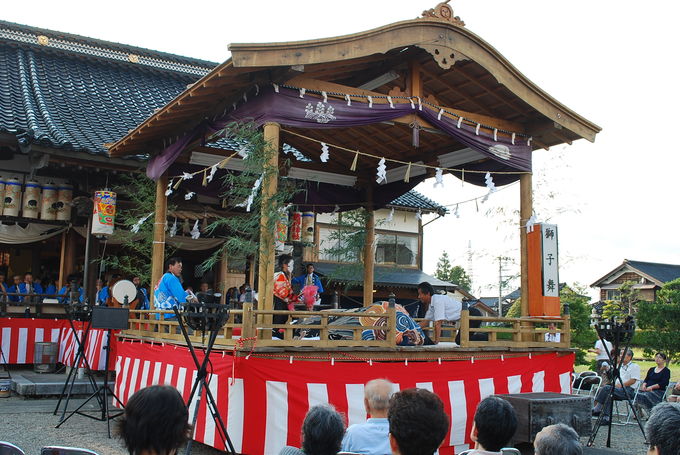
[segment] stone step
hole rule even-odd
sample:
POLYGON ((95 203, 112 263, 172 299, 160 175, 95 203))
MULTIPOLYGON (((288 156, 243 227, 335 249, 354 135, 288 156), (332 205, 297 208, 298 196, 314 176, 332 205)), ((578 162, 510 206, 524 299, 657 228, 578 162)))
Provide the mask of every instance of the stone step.
MULTIPOLYGON (((67 372, 61 373, 37 373, 30 370, 22 370, 18 371, 13 371, 11 375, 11 390, 17 394, 25 397, 38 396, 58 396, 61 394, 68 377, 67 372)), ((76 378, 73 383, 72 395, 88 395, 94 392, 93 386, 86 376, 82 378, 76 378)), ((93 376, 97 386, 103 384, 104 376, 97 374, 93 376)), ((113 380, 108 382, 113 386, 113 380)))

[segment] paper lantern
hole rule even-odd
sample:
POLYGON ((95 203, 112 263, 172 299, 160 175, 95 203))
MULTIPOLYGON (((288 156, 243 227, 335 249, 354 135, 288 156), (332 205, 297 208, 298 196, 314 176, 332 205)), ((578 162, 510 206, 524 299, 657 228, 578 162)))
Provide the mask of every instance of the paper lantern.
POLYGON ((27 181, 25 185, 22 208, 22 216, 25 218, 38 218, 39 212, 39 207, 41 195, 41 187, 39 183, 34 181, 27 181))
POLYGON ((109 191, 96 191, 94 195, 94 204, 92 224, 92 234, 109 235, 113 234, 116 206, 116 193, 109 191))
POLYGON ((314 241, 315 216, 314 212, 304 212, 302 215, 302 241, 306 243, 313 243, 314 241))
POLYGON ((277 221, 276 230, 276 241, 281 243, 285 243, 288 239, 288 213, 282 213, 277 221))
POLYGON ((56 218, 57 189, 56 185, 52 183, 48 183, 43 185, 41 205, 40 218, 44 220, 55 220, 56 218))
MULTIPOLYGON (((0 201, 2 201, 4 200, 5 188, 5 179, 1 177, 0 178, 0 201)), ((2 213, 4 204, 0 204, 0 216, 2 213)))
POLYGON ((56 218, 57 220, 68 221, 71 219, 72 206, 73 188, 71 185, 65 184, 59 184, 57 190, 57 205, 56 218))
POLYGON ((3 215, 17 217, 21 206, 21 184, 19 180, 15 178, 10 178, 5 181, 5 190, 3 208, 3 215))
POLYGON ((290 241, 297 242, 301 241, 302 221, 302 212, 293 212, 291 216, 292 220, 290 228, 290 241))

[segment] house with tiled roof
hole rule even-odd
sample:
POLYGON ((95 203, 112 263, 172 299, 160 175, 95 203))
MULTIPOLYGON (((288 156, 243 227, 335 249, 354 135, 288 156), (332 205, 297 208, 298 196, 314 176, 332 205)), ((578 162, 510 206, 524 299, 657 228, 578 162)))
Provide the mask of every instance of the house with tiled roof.
MULTIPOLYGON (((69 200, 61 206, 69 207, 73 201, 91 200, 94 191, 114 186, 121 174, 134 174, 143 169, 147 156, 141 155, 125 158, 110 158, 106 145, 115 142, 214 68, 216 63, 71 34, 0 21, 0 177, 2 193, 8 182, 20 190, 10 210, 0 211, 0 271, 8 275, 31 272, 40 277, 54 274, 60 286, 71 272, 84 274, 86 283, 93 284, 98 271, 88 265, 102 251, 104 242, 86 234, 91 210, 73 210, 59 216, 43 216, 40 210, 49 185, 70 189, 69 200), (90 258, 85 258, 86 239, 91 239, 90 258), (36 190, 29 195, 28 188, 36 190)), ((422 274, 422 225, 418 215, 432 213, 442 217, 447 209, 412 191, 396 198, 377 215, 386 218, 394 210, 393 222, 381 226, 378 237, 376 278, 382 279, 379 284, 395 285, 406 280, 411 283, 433 278, 422 274)), ((204 195, 197 188, 195 199, 185 203, 183 193, 174 195, 179 206, 169 216, 169 224, 179 220, 179 235, 166 240, 182 250, 186 270, 192 270, 207 254, 205 248, 216 246, 207 239, 194 240, 188 236, 189 226, 198 220, 203 225, 211 217, 220 216, 221 207, 217 198, 204 195)), ((246 281, 254 282, 253 267, 244 260, 224 264, 232 281, 226 287, 237 286, 246 281)), ((300 161, 306 158, 286 143, 282 146, 300 161)), ((219 145, 237 150, 240 145, 223 138, 219 145)), ((320 216, 317 235, 324 235, 324 218, 320 216)), ((119 194, 118 210, 125 209, 126 201, 119 194)), ((314 260, 324 261, 317 248, 314 260)), ((109 238, 108 252, 116 243, 109 238)), ((443 288, 452 286, 444 282, 436 284, 443 288)))
POLYGON ((639 292, 639 296, 640 300, 653 302, 656 301, 656 295, 659 289, 666 283, 675 279, 680 278, 680 265, 648 262, 625 259, 622 263, 591 284, 591 287, 600 288, 600 301, 609 300, 616 300, 620 298, 620 293, 619 289, 623 283, 630 281, 634 283, 632 287, 639 292))

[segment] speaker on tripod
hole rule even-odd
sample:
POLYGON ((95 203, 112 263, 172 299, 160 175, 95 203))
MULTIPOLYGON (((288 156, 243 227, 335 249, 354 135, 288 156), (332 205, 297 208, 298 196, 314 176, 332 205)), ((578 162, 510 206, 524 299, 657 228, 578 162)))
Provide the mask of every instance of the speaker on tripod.
POLYGON ((128 326, 129 308, 112 308, 99 306, 92 308, 92 328, 107 330, 107 340, 104 349, 106 349, 104 382, 77 408, 72 412, 55 427, 58 428, 70 418, 74 415, 78 414, 92 419, 107 422, 108 435, 111 439, 110 420, 123 414, 123 411, 111 412, 109 409, 111 398, 115 399, 121 409, 124 407, 119 397, 115 394, 108 381, 109 374, 108 369, 110 358, 110 342, 113 330, 126 330, 128 326), (99 405, 100 409, 95 411, 98 415, 92 415, 80 410, 85 406, 95 397, 99 405))

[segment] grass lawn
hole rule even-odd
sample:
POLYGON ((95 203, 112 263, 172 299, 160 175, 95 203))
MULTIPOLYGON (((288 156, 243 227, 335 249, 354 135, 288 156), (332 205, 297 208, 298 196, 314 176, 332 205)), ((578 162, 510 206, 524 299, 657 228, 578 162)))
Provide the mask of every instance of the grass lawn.
MULTIPOLYGON (((655 367, 656 363, 650 359, 642 359, 637 357, 638 353, 634 350, 636 352, 636 356, 633 361, 640 366, 641 374, 643 380, 649 368, 655 367)), ((671 373, 671 382, 676 382, 680 380, 680 366, 674 363, 669 366, 671 373)), ((575 368, 576 372, 582 372, 590 369, 588 365, 576 365, 575 368)), ((588 362, 589 362, 595 359, 595 353, 587 353, 586 358, 588 362)), ((637 350, 641 353, 643 351, 637 350)))

